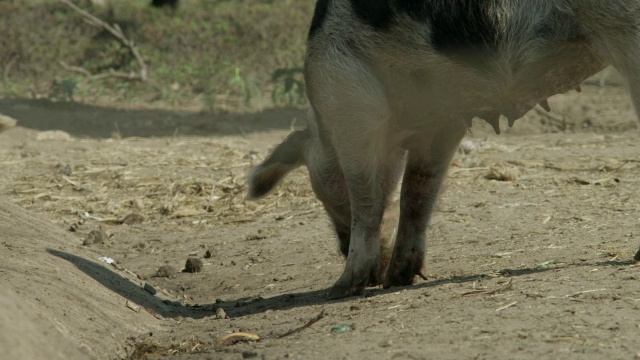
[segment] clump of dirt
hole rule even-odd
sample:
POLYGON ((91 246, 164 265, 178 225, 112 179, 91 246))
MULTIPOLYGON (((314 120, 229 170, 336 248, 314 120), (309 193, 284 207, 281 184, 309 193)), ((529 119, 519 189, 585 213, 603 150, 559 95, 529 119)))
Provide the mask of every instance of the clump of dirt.
POLYGON ((102 229, 101 228, 96 230, 92 230, 83 241, 83 245, 87 246, 90 245, 103 245, 108 242, 109 238, 110 238, 108 234, 102 229))
POLYGON ((144 216, 143 216, 139 214, 133 213, 125 216, 122 220, 122 224, 130 225, 139 224, 143 223, 144 221, 144 216))
POLYGON ((193 273, 197 273, 201 272, 203 268, 203 261, 197 258, 188 258, 185 264, 184 272, 193 273))
POLYGON ((174 267, 167 265, 165 265, 158 268, 156 274, 157 277, 166 278, 172 279, 176 277, 177 271, 174 267))
POLYGON ((504 162, 500 162, 491 166, 489 170, 485 176, 485 178, 489 180, 506 181, 515 181, 518 176, 518 168, 510 164, 504 162))

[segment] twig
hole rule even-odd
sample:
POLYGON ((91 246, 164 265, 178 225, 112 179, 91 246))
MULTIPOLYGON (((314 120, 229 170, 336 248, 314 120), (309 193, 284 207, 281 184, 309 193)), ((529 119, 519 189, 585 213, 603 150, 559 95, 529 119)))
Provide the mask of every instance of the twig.
POLYGON ((473 167, 469 168, 460 168, 452 169, 449 173, 450 175, 453 174, 461 172, 480 171, 489 170, 489 167, 473 167))
POLYGON ((623 162, 623 164, 619 166, 608 171, 608 172, 612 172, 616 171, 620 169, 626 165, 630 163, 636 162, 640 162, 640 160, 626 159, 621 161, 623 162))
POLYGON ((215 200, 215 196, 216 184, 213 184, 212 187, 209 198, 208 199, 207 204, 205 208, 206 213, 207 212, 211 211, 212 207, 212 204, 215 200))
MULTIPOLYGON (((144 82, 146 82, 148 78, 148 67, 138 50, 133 40, 127 38, 122 31, 118 24, 111 25, 103 21, 74 4, 69 0, 57 0, 60 2, 83 16, 90 25, 104 29, 115 37, 120 42, 127 47, 138 63, 140 67, 140 71, 139 75, 132 77, 130 74, 114 72, 109 72, 106 76, 122 77, 130 79, 138 79, 144 82)), ((96 78, 95 74, 92 78, 96 78)))
POLYGON ((278 336, 275 337, 277 338, 283 338, 292 334, 300 332, 307 328, 311 326, 320 320, 325 316, 325 310, 322 310, 316 317, 308 321, 307 323, 300 327, 291 330, 285 333, 278 336))
POLYGON ((63 61, 59 61, 60 65, 67 70, 80 73, 88 77, 92 77, 94 75, 83 67, 75 66, 71 66, 67 64, 67 63, 63 61))
POLYGON ((510 290, 512 287, 512 282, 513 278, 510 278, 509 282, 504 286, 493 290, 476 290, 464 293, 460 296, 467 296, 484 294, 488 295, 492 295, 498 293, 502 293, 503 291, 510 290))
POLYGON ((3 77, 4 81, 8 81, 9 72, 14 65, 18 59, 18 57, 19 56, 15 55, 11 57, 5 66, 3 70, 3 77))
POLYGON ((565 295, 565 297, 572 298, 583 294, 595 292, 605 291, 608 290, 603 288, 601 289, 596 289, 580 291, 572 294, 565 295))
POLYGON ((141 77, 133 72, 129 73, 123 72, 119 72, 111 69, 107 72, 97 74, 93 74, 85 68, 78 66, 72 66, 67 64, 63 61, 59 61, 60 65, 67 70, 83 74, 88 78, 82 81, 91 80, 97 80, 110 77, 121 78, 131 80, 138 80, 143 81, 141 77))
POLYGON ((504 310, 517 304, 519 302, 515 301, 511 303, 499 308, 494 311, 498 312, 504 310))

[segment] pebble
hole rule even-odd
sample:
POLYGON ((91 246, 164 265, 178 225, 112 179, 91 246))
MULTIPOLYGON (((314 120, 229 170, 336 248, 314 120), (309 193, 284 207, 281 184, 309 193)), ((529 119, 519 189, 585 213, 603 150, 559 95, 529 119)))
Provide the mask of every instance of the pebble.
POLYGON ((227 316, 225 310, 222 308, 217 308, 215 312, 216 314, 216 318, 219 319, 223 319, 227 318, 227 316))
POLYGON ((141 214, 132 213, 127 215, 126 215, 122 221, 123 224, 130 225, 139 224, 144 222, 144 218, 141 214))
POLYGON ((143 289, 152 295, 156 295, 157 291, 151 284, 147 283, 145 283, 143 289))
POLYGON ((352 330, 352 327, 349 325, 340 325, 332 328, 331 329, 331 333, 333 333, 335 334, 347 332, 352 330))
POLYGON ((258 357, 258 353, 250 351, 243 351, 242 354, 243 359, 249 359, 258 357))
POLYGON ((275 277, 273 280, 277 282, 281 282, 288 281, 293 279, 293 277, 289 275, 282 275, 284 276, 275 277))

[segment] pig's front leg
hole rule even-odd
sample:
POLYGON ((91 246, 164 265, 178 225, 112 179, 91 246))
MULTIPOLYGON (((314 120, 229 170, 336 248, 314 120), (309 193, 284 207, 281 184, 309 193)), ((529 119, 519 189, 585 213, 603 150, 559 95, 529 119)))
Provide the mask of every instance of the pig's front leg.
POLYGON ((434 134, 427 134, 414 137, 407 142, 406 146, 409 151, 402 185, 401 198, 400 218, 395 246, 383 287, 411 285, 416 275, 425 278, 423 270, 427 240, 426 235, 426 230, 448 167, 458 145, 466 129, 458 127, 451 127, 434 134))
MULTIPOLYGON (((350 198, 351 210, 351 228, 348 246, 346 266, 342 275, 330 291, 328 298, 332 299, 361 294, 366 286, 380 284, 380 268, 381 254, 380 247, 381 223, 389 195, 397 184, 403 163, 404 155, 402 149, 389 149, 382 151, 375 151, 384 148, 386 144, 351 139, 350 143, 342 142, 339 151, 350 198)), ((347 239, 341 239, 341 243, 344 248, 347 239)))

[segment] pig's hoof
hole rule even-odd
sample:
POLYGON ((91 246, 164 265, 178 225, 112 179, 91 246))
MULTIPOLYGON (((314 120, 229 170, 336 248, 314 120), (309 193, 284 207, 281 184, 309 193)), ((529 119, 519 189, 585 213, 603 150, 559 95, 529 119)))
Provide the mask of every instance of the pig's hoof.
POLYGON ((337 284, 330 289, 327 298, 328 300, 332 300, 344 298, 354 296, 362 295, 364 291, 364 287, 344 287, 337 284))
POLYGON ((427 277, 424 275, 423 268, 423 255, 416 253, 412 253, 404 263, 392 262, 389 269, 383 285, 384 288, 388 288, 392 286, 406 286, 414 284, 416 274, 426 281, 427 277))
POLYGON ((384 282, 383 286, 385 289, 394 286, 406 286, 414 284, 415 274, 402 272, 403 273, 388 274, 384 282))
POLYGON ((346 271, 334 285, 330 290, 328 295, 328 299, 336 299, 359 295, 362 295, 366 286, 372 281, 377 278, 372 270, 370 274, 367 272, 350 272, 346 271))
POLYGON ((414 284, 416 275, 424 280, 428 280, 422 269, 420 269, 413 272, 405 272, 405 271, 398 273, 393 274, 389 273, 386 278, 383 284, 383 288, 388 288, 394 286, 408 286, 414 284))

